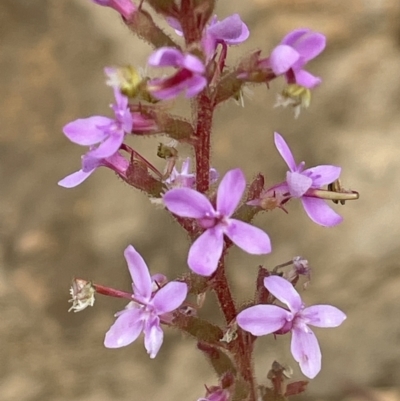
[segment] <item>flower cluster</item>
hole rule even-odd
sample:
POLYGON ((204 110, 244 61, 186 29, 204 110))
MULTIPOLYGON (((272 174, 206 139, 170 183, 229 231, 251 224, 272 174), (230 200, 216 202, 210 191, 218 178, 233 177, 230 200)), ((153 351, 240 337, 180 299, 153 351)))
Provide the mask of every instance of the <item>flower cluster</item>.
MULTIPOLYGON (((112 170, 127 184, 144 192, 152 203, 162 207, 186 232, 191 242, 183 271, 177 280, 168 281, 162 273, 151 276, 141 255, 129 244, 124 253, 132 280, 132 291, 125 292, 82 279, 75 279, 71 292, 72 311, 77 312, 94 305, 95 293, 128 300, 126 307, 115 314, 116 319, 105 335, 104 345, 109 348, 128 346, 143 334, 145 347, 151 359, 156 357, 163 342, 163 327, 172 326, 195 338, 199 349, 208 359, 218 375, 218 385, 206 387, 206 396, 200 400, 218 401, 267 399, 266 393, 280 399, 303 392, 307 383, 303 381, 287 383, 281 363, 275 362, 268 377, 272 384, 255 382, 252 355, 257 336, 291 334, 291 350, 305 377, 314 378, 321 369, 321 352, 317 339, 309 326, 337 327, 346 319, 345 313, 328 304, 305 307, 295 287, 298 283, 309 284, 311 278, 307 260, 298 256, 273 268, 259 266, 253 299, 239 309, 227 276, 227 255, 234 245, 250 255, 269 255, 276 239, 252 223, 257 214, 278 209, 285 210, 289 200, 299 199, 311 220, 321 226, 332 227, 344 220, 326 202, 342 203, 359 197, 357 192, 343 189, 339 182, 341 168, 333 165, 321 165, 306 169, 305 162, 297 163, 287 143, 279 133, 274 134, 275 147, 289 169, 278 182, 267 185, 261 172, 246 182, 245 171, 238 167, 232 168, 220 178, 211 160, 212 129, 214 113, 220 104, 230 99, 237 100, 250 85, 260 84, 268 87, 271 81, 283 78, 286 86, 278 96, 278 105, 293 106, 297 117, 301 108, 310 106, 311 93, 323 80, 307 71, 307 64, 325 49, 326 36, 308 29, 297 29, 290 32, 264 56, 261 51, 252 52, 233 65, 228 64, 229 47, 240 45, 249 38, 250 31, 237 13, 220 20, 214 13, 215 2, 209 0, 185 1, 145 0, 136 5, 130 0, 92 0, 96 4, 109 7, 118 12, 127 28, 154 47, 144 68, 132 66, 106 67, 107 84, 114 90, 113 117, 97 115, 72 121, 64 126, 63 132, 71 142, 88 148, 82 158, 81 169, 58 182, 60 186, 70 188, 79 185, 99 167, 104 166, 112 170), (164 165, 160 168, 132 147, 132 137, 163 135, 168 138, 168 145, 161 144, 154 151, 164 165), (213 293, 226 323, 217 325, 202 309, 207 293, 213 293), (184 96, 190 103, 192 118, 171 113, 177 96, 184 96), (153 12, 165 19, 167 30, 160 28, 153 18, 153 12), (190 147, 192 156, 182 155, 190 147)), ((242 268, 246 275, 255 270, 248 264, 242 268)))

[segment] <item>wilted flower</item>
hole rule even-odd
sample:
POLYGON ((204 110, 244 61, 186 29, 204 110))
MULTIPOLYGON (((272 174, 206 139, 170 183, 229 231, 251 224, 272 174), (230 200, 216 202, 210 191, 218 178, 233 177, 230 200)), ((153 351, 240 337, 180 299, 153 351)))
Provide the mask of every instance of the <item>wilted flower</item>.
POLYGON ((89 306, 93 306, 95 301, 95 296, 96 291, 91 282, 87 281, 87 280, 75 278, 72 283, 70 290, 71 299, 69 301, 73 305, 69 308, 68 312, 72 311, 79 312, 85 309, 89 306))

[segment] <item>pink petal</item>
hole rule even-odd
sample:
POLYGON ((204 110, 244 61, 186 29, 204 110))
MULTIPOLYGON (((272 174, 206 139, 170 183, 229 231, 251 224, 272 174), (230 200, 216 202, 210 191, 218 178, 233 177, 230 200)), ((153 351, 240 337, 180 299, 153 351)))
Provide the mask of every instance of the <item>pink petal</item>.
POLYGON ((228 17, 221 21, 209 26, 207 33, 211 35, 217 39, 225 42, 230 45, 233 45, 241 43, 246 40, 249 36, 249 31, 246 25, 243 23, 238 14, 234 14, 228 17))
POLYGON ((119 149, 123 142, 124 136, 124 131, 115 131, 95 149, 88 152, 88 156, 100 159, 109 157, 116 153, 119 149))
POLYGON ((292 327, 292 331, 291 350, 293 357, 300 365, 301 370, 305 376, 311 379, 317 375, 321 369, 321 353, 319 345, 315 335, 306 325, 292 327))
POLYGON ((275 132, 274 135, 274 139, 275 145, 278 151, 288 166, 291 171, 296 171, 297 167, 291 151, 287 144, 283 138, 279 133, 275 132))
POLYGON ((141 318, 141 309, 130 309, 132 310, 123 311, 118 317, 115 322, 108 331, 105 336, 104 345, 108 348, 117 348, 122 347, 128 345, 137 339, 143 329, 144 325, 143 321, 141 318))
POLYGON ((237 246, 245 251, 250 254, 257 254, 255 255, 267 254, 271 252, 271 244, 269 236, 262 230, 247 223, 234 219, 230 219, 228 227, 225 229, 225 233, 237 246))
POLYGON ((215 214, 214 208, 206 196, 190 188, 176 188, 168 191, 163 197, 164 204, 169 211, 179 216, 199 219, 207 215, 211 216, 215 214))
POLYGON ((291 46, 292 46, 302 37, 309 32, 310 32, 310 29, 306 28, 302 28, 300 29, 296 29, 290 32, 281 40, 281 44, 285 44, 291 46))
POLYGON ((291 312, 296 313, 300 311, 302 306, 302 301, 300 296, 291 283, 285 279, 281 277, 273 275, 275 276, 269 276, 264 279, 264 285, 270 293, 280 301, 288 306, 291 312))
POLYGON ((301 70, 294 70, 295 80, 298 85, 311 89, 319 85, 322 81, 319 77, 316 77, 310 73, 304 70, 299 69, 301 70))
POLYGON ((336 166, 330 165, 322 165, 304 170, 302 173, 311 177, 313 182, 312 187, 319 188, 325 185, 332 183, 339 178, 341 172, 341 168, 336 166))
POLYGON ((173 281, 168 283, 163 287, 157 291, 152 300, 152 303, 156 310, 158 315, 173 311, 179 307, 183 303, 187 296, 188 288, 185 283, 173 281))
POLYGON ((328 205, 323 199, 314 198, 305 196, 300 199, 308 216, 316 223, 323 226, 330 227, 334 226, 342 222, 343 218, 332 209, 328 205))
POLYGON ((226 217, 230 217, 233 213, 238 205, 243 195, 246 186, 246 182, 245 177, 242 171, 239 168, 228 171, 222 179, 219 186, 217 194, 217 209, 222 215, 226 217))
POLYGON ((337 327, 342 324, 345 319, 346 319, 346 315, 336 307, 328 305, 316 305, 305 308, 301 313, 302 318, 306 324, 310 324, 317 327, 337 327))
POLYGON ((155 358, 163 342, 163 332, 160 326, 159 319, 157 316, 152 319, 147 321, 144 330, 145 340, 144 342, 147 352, 152 359, 155 358))
POLYGON ((130 245, 124 250, 124 255, 127 262, 130 274, 132 278, 133 284, 134 293, 136 297, 140 297, 142 301, 147 301, 150 299, 152 291, 152 280, 147 266, 140 254, 136 251, 132 245, 130 245))
POLYGON ((251 307, 244 310, 237 315, 236 320, 238 324, 243 330, 247 331, 256 336, 260 336, 270 334, 277 331, 283 327, 288 319, 291 315, 282 308, 274 305, 257 305, 252 307, 251 307))
POLYGON ((84 172, 80 170, 69 175, 58 182, 59 186, 67 188, 71 188, 75 187, 80 184, 88 178, 94 171, 94 169, 88 172, 84 172))
POLYGON ((200 93, 204 88, 207 84, 207 80, 204 76, 194 75, 193 77, 189 79, 185 82, 186 90, 186 97, 189 98, 193 97, 200 93))
POLYGON ((302 173, 292 172, 287 172, 286 176, 286 180, 289 188, 290 194, 294 197, 299 198, 304 195, 311 186, 313 184, 313 180, 302 173))
POLYGON ((183 54, 178 50, 174 48, 170 47, 164 47, 159 49, 152 53, 148 59, 148 64, 152 66, 161 67, 166 67, 170 66, 175 67, 181 67, 183 59, 183 54))
POLYGON ((304 35, 296 41, 293 45, 294 49, 298 51, 304 61, 307 62, 312 59, 319 55, 324 49, 326 45, 326 39, 324 35, 320 33, 315 32, 311 32, 304 35))
POLYGON ((186 54, 183 58, 182 67, 183 67, 195 73, 202 74, 205 72, 205 67, 202 61, 197 57, 190 54, 186 54))
POLYGON ((273 49, 269 58, 269 62, 271 67, 273 71, 276 75, 280 75, 286 72, 296 63, 299 58, 299 54, 296 50, 289 46, 285 45, 279 45, 273 49))
POLYGON ((74 143, 84 146, 88 146, 96 144, 103 141, 108 135, 104 129, 114 121, 106 117, 98 116, 94 116, 88 118, 78 119, 65 125, 63 129, 64 134, 74 143))
POLYGON ((217 268, 218 262, 221 256, 223 247, 223 233, 221 227, 217 226, 216 227, 205 231, 192 245, 189 251, 188 260, 188 264, 191 270, 196 273, 203 276, 208 276, 215 272, 217 268))

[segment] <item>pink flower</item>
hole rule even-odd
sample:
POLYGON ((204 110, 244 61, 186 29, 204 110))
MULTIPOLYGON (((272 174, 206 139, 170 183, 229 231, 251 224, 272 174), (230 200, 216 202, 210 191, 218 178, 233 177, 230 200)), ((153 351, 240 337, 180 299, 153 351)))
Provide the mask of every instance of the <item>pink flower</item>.
POLYGON ((74 143, 79 145, 91 147, 87 155, 92 158, 102 159, 110 157, 118 151, 124 139, 126 133, 130 133, 133 125, 133 118, 128 105, 128 98, 120 93, 115 87, 114 92, 116 103, 111 106, 115 115, 114 119, 102 116, 93 116, 88 118, 78 119, 65 125, 63 129, 64 134, 74 143))
POLYGON ((317 56, 324 50, 326 43, 326 39, 324 35, 320 33, 314 32, 309 29, 298 29, 291 32, 283 38, 280 44, 273 49, 269 58, 265 62, 273 71, 276 75, 280 75, 284 74, 288 83, 291 84, 295 83, 304 87, 311 89, 321 83, 321 79, 312 75, 303 69, 308 62, 317 56))
POLYGON ((142 332, 144 333, 145 343, 145 347, 151 359, 156 356, 163 342, 163 332, 159 323, 164 320, 171 321, 171 312, 178 308, 184 301, 187 295, 188 289, 186 283, 173 281, 158 289, 149 273, 147 266, 140 254, 130 245, 126 249, 124 253, 133 282, 132 286, 133 290, 132 300, 123 311, 118 312, 116 315, 117 319, 106 334, 104 343, 107 348, 118 348, 128 345, 137 339, 142 332))
MULTIPOLYGON (((234 14, 219 22, 216 15, 213 16, 203 32, 202 43, 205 53, 208 59, 212 58, 216 49, 218 44, 222 44, 223 46, 232 45, 237 45, 245 41, 249 36, 249 30, 245 23, 243 22, 238 14, 234 14)), ((178 35, 183 36, 182 27, 178 20, 172 18, 168 18, 167 21, 171 27, 173 27, 178 35)))
POLYGON ((168 78, 159 78, 153 79, 148 82, 148 89, 155 98, 162 99, 171 99, 177 97, 181 92, 185 92, 187 98, 194 97, 203 90, 207 83, 205 76, 204 78, 205 67, 202 61, 198 58, 190 54, 183 54, 177 49, 170 47, 164 47, 157 50, 151 54, 148 60, 149 65, 157 67, 173 67, 179 69, 175 74, 168 78))
POLYGON ((319 372, 321 368, 321 351, 317 340, 313 332, 307 325, 312 325, 318 327, 337 327, 346 319, 346 315, 341 311, 335 307, 328 305, 317 305, 309 307, 305 307, 300 296, 294 288, 293 285, 286 280, 278 276, 269 276, 264 279, 264 285, 269 292, 280 301, 286 305, 288 309, 273 305, 256 305, 246 309, 239 313, 237 317, 237 323, 242 329, 247 331, 256 336, 260 336, 273 333, 278 334, 284 334, 290 331, 292 333, 291 346, 291 351, 294 358, 300 365, 303 374, 310 378, 314 378, 319 372))
POLYGON ((111 169, 117 173, 122 179, 126 178, 126 172, 129 166, 129 162, 118 152, 117 152, 112 155, 108 157, 100 159, 91 157, 92 156, 86 155, 82 156, 82 169, 76 172, 69 175, 63 179, 58 182, 58 186, 59 185, 66 188, 71 188, 76 186, 80 184, 88 178, 97 168, 102 166, 107 167, 111 169))
POLYGON ((121 14, 125 19, 129 19, 136 10, 136 5, 132 4, 131 0, 92 0, 93 2, 102 6, 106 6, 112 8, 121 14))
POLYGON ((183 217, 195 218, 204 231, 191 246, 188 257, 188 264, 191 270, 200 275, 208 276, 215 272, 222 253, 224 242, 223 238, 225 234, 232 242, 245 251, 251 254, 268 254, 271 250, 270 239, 265 232, 247 223, 231 218, 240 201, 246 186, 244 174, 240 169, 235 169, 228 172, 221 181, 217 192, 216 209, 206 196, 190 188, 177 188, 169 190, 164 196, 163 200, 168 210, 177 215, 183 217))
POLYGON ((286 183, 284 184, 291 196, 300 199, 307 214, 314 222, 321 225, 330 227, 338 224, 344 219, 328 206, 324 200, 308 195, 307 191, 311 189, 318 189, 335 181, 339 176, 341 172, 341 168, 333 165, 322 165, 304 170, 305 165, 304 161, 297 165, 290 149, 281 135, 275 132, 274 138, 276 148, 288 166, 290 170, 286 175, 286 183))

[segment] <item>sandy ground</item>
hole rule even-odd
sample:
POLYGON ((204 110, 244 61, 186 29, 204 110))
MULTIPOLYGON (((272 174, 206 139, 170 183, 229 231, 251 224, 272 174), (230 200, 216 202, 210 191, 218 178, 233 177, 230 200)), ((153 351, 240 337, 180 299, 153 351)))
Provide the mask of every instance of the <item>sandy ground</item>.
MULTIPOLYGON (((105 65, 143 64, 151 49, 128 33, 116 14, 87 0, 64 1, 1 0, 0 5, 0 122, 0 307, 0 401, 107 401, 196 399, 204 393, 204 384, 215 384, 211 369, 195 349, 194 341, 169 331, 162 349, 155 361, 149 359, 140 340, 123 350, 104 349, 103 338, 113 320, 113 313, 123 307, 120 301, 97 298, 96 307, 79 314, 67 314, 70 277, 77 275, 119 288, 129 289, 130 282, 122 252, 130 242, 140 251, 154 271, 165 272, 171 277, 185 270, 186 236, 162 210, 155 210, 145 197, 118 181, 110 171, 99 171, 80 187, 68 190, 56 186, 58 180, 78 168, 82 149, 68 142, 62 134, 62 126, 75 118, 107 113, 112 92, 105 85, 102 69, 105 65)), ((238 11, 251 30, 251 39, 240 48, 232 50, 231 60, 236 61, 242 52, 262 48, 266 54, 289 29, 306 26, 325 33, 328 38, 328 50, 309 67, 325 81, 315 93, 311 108, 294 121, 290 110, 272 109, 276 93, 281 89, 281 82, 272 84, 271 89, 257 88, 243 109, 232 102, 220 108, 215 119, 214 166, 222 172, 240 165, 249 178, 261 170, 271 182, 279 181, 286 169, 273 146, 273 131, 280 131, 290 143, 299 160, 306 160, 309 166, 326 163, 342 165, 344 183, 362 193, 359 202, 335 207, 344 217, 343 224, 331 230, 314 225, 294 201, 289 206, 289 216, 277 211, 258 218, 255 223, 270 233, 275 251, 266 258, 250 257, 236 250, 231 255, 231 276, 240 301, 250 295, 258 263, 273 266, 300 254, 309 259, 314 278, 304 297, 307 303, 332 303, 346 312, 349 319, 337 330, 317 330, 323 352, 323 372, 309 385, 308 397, 341 398, 355 392, 363 399, 380 396, 363 393, 365 388, 393 387, 400 383, 400 268, 399 264, 400 188, 398 184, 400 135, 400 3, 396 1, 264 0, 232 1, 220 0, 218 11, 221 18, 238 11)), ((294 367, 296 377, 302 378, 289 352, 288 338, 260 340, 256 362, 259 378, 263 376, 275 358, 294 367)), ((131 144, 158 164, 155 154, 157 140, 133 140, 131 144)))

